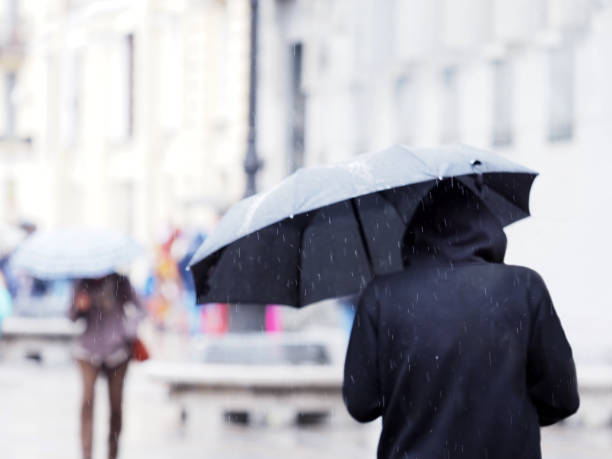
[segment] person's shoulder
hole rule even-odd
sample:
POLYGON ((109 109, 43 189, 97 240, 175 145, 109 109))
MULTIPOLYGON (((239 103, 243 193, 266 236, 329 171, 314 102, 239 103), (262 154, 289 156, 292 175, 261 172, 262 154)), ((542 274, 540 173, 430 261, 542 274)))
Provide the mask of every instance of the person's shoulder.
POLYGON ((534 269, 528 267, 517 265, 499 265, 505 267, 509 273, 513 274, 520 282, 528 287, 544 287, 545 283, 541 275, 534 269))

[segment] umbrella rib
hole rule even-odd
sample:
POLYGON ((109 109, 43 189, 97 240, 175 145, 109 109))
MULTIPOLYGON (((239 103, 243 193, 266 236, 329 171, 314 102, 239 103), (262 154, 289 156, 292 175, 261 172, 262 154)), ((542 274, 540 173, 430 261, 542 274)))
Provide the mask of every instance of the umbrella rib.
MULTIPOLYGON (((413 215, 408 216, 405 219, 401 208, 399 208, 397 204, 394 200, 389 198, 388 194, 386 193, 387 189, 382 191, 377 194, 394 209, 399 217, 404 223, 406 226, 410 224, 413 215)), ((428 181, 419 182, 419 184, 431 184, 432 189, 434 185, 434 180, 426 180, 428 181)), ((419 203, 427 193, 427 191, 419 199, 419 203)))
POLYGON ((356 219, 359 232, 365 252, 368 263, 370 270, 370 275, 373 277, 375 273, 372 257, 365 233, 364 234, 363 226, 357 206, 354 198, 350 199, 352 209, 356 219))
POLYGON ((297 284, 296 286, 297 292, 297 296, 296 300, 297 306, 302 306, 303 301, 302 294, 302 274, 303 270, 302 266, 304 249, 304 240, 305 230, 306 226, 301 228, 299 245, 298 246, 298 253, 299 257, 298 261, 296 265, 296 280, 297 284))

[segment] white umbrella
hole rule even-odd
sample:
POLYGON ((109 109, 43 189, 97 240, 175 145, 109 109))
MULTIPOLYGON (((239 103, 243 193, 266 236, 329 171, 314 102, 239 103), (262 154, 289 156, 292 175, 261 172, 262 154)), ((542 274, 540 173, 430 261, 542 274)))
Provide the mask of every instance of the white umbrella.
POLYGON ((79 278, 92 278, 101 277, 116 271, 128 264, 141 254, 143 250, 136 242, 122 233, 110 230, 83 228, 65 228, 46 231, 37 232, 21 244, 11 259, 11 263, 14 269, 23 271, 35 277, 43 279, 79 278))

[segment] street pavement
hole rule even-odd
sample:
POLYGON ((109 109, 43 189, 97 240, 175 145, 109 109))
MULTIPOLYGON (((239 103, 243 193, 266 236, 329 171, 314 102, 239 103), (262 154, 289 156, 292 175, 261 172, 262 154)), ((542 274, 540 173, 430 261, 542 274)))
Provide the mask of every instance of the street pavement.
MULTIPOLYGON (((260 417, 250 426, 229 425, 223 421, 221 412, 187 399, 188 416, 184 423, 180 419, 181 406, 177 400, 169 397, 165 388, 148 377, 141 364, 133 363, 129 370, 125 399, 124 430, 121 441, 121 457, 125 459, 199 458, 252 459, 283 457, 328 459, 341 457, 355 459, 375 458, 376 442, 380 423, 360 425, 349 418, 339 401, 330 418, 322 424, 308 427, 297 427, 282 413, 269 412, 266 418, 260 417)), ((12 358, 0 360, 0 457, 4 459, 79 459, 78 419, 80 384, 76 368, 67 358, 41 363, 12 358)), ((591 429, 570 425, 543 429, 542 443, 544 459, 603 459, 612 457, 612 427, 591 429)), ((95 409, 95 459, 106 457, 107 413, 105 380, 99 379, 95 409)))

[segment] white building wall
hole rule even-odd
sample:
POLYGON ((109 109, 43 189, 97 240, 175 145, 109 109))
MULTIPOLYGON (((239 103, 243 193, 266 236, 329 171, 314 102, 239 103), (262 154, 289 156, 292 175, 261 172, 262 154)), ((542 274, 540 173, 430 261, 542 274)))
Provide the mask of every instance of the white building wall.
MULTIPOLYGON (((308 76, 307 88, 306 164, 337 161, 369 149, 377 149, 410 138, 415 145, 434 145, 442 142, 442 133, 449 118, 445 108, 450 96, 444 90, 443 70, 452 66, 456 71, 457 140, 479 147, 489 148, 538 170, 541 174, 534 186, 531 205, 533 217, 508 228, 509 239, 508 262, 532 266, 544 275, 580 362, 609 358, 612 354, 612 339, 605 329, 612 320, 612 302, 602 289, 606 282, 607 260, 612 254, 607 235, 610 222, 606 208, 612 197, 605 175, 611 164, 607 153, 611 139, 612 108, 612 65, 607 57, 612 54, 612 4, 579 0, 493 1, 396 0, 384 4, 362 0, 355 2, 311 1, 312 8, 300 12, 298 29, 311 56, 303 70, 308 76), (574 130, 567 140, 549 140, 550 107, 557 102, 551 94, 550 51, 566 42, 574 47, 574 130), (508 100, 511 112, 511 141, 507 145, 493 146, 494 61, 505 58, 512 70, 508 100), (398 109, 402 103, 413 105, 416 115, 398 109), (401 77, 414 89, 401 95, 401 77), (400 115, 406 118, 412 129, 403 129, 400 115)), ((282 16, 270 14, 261 29, 266 37, 259 52, 269 71, 262 71, 260 125, 262 148, 270 158, 285 158, 284 106, 288 97, 282 83, 286 69, 281 36, 270 31, 282 29, 289 12, 282 16)), ((279 8, 300 10, 301 1, 262 0, 269 12, 279 8)), ((285 172, 280 166, 269 165, 267 184, 280 180, 285 172)))
POLYGON ((487 0, 463 0, 458 2, 453 0, 444 0, 441 5, 441 39, 444 46, 454 50, 468 50, 480 47, 484 43, 491 40, 493 32, 493 16, 495 9, 495 1, 487 0))
POLYGON ((475 58, 462 63, 459 79, 458 122, 461 142, 473 145, 485 145, 491 141, 491 126, 492 106, 490 94, 492 90, 492 71, 490 62, 480 58, 475 58))

